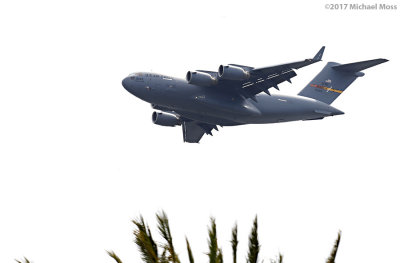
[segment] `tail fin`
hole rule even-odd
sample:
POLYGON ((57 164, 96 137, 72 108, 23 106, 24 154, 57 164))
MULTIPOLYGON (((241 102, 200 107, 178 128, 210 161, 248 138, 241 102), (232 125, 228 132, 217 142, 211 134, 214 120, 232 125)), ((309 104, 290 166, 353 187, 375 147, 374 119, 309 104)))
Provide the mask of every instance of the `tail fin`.
POLYGON ((325 103, 330 104, 358 77, 364 76, 364 73, 360 72, 360 71, 368 68, 389 61, 385 59, 376 59, 372 60, 346 64, 341 64, 333 62, 328 62, 321 72, 297 95, 308 97, 321 101, 325 103))

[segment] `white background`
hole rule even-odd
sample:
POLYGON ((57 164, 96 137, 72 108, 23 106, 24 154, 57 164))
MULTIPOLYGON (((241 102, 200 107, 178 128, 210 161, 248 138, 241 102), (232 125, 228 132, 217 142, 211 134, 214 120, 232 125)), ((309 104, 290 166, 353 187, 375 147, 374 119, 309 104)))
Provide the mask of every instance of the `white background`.
POLYGON ((344 231, 336 262, 400 262, 400 247, 398 103, 400 88, 396 80, 400 67, 398 30, 400 11, 354 11, 326 10, 323 1, 49 1, 3 1, 0 5, 0 238, 0 262, 10 262, 24 256, 37 263, 66 262, 113 262, 104 251, 113 250, 126 262, 142 262, 133 241, 131 219, 143 214, 151 227, 155 227, 155 213, 163 209, 168 213, 177 250, 183 262, 187 262, 184 236, 189 236, 196 262, 207 262, 207 227, 210 215, 217 218, 219 244, 223 248, 226 262, 231 262, 230 230, 236 220, 239 225, 239 260, 245 262, 248 235, 254 216, 259 215, 260 257, 267 262, 281 251, 288 263, 322 263, 327 258, 338 230, 344 231), (200 144, 183 144, 181 129, 156 126, 151 121, 152 110, 149 105, 126 92, 120 81, 131 72, 151 71, 183 78, 187 70, 203 69, 216 70, 219 64, 235 63, 253 66, 266 66, 313 57, 322 45, 326 45, 324 61, 300 70, 292 85, 282 84, 280 93, 296 95, 328 61, 346 63, 377 58, 388 58, 389 62, 367 70, 333 105, 347 114, 317 121, 226 127, 203 138, 200 144))

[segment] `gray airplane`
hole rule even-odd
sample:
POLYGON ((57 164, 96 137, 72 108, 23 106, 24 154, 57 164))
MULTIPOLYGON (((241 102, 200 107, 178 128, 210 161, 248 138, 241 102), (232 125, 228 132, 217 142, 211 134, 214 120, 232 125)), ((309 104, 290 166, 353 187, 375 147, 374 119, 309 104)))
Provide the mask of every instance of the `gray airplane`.
POLYGON ((278 84, 287 81, 291 83, 291 78, 296 76, 295 70, 312 64, 321 60, 325 47, 322 47, 313 58, 295 62, 273 66, 257 68, 234 64, 220 65, 217 72, 204 70, 188 71, 186 75, 186 80, 167 76, 161 74, 141 72, 131 74, 122 81, 122 85, 128 92, 149 103, 158 111, 153 112, 152 117, 153 123, 164 126, 182 126, 184 142, 198 143, 204 134, 212 135, 212 129, 218 130, 217 126, 231 126, 247 124, 255 124, 285 122, 300 120, 319 120, 329 116, 341 115, 345 113, 329 105, 356 79, 365 75, 360 71, 368 68, 389 61, 385 59, 377 59, 347 64, 329 62, 315 78, 296 96, 291 96, 270 94, 269 90, 272 86, 279 91, 278 84))

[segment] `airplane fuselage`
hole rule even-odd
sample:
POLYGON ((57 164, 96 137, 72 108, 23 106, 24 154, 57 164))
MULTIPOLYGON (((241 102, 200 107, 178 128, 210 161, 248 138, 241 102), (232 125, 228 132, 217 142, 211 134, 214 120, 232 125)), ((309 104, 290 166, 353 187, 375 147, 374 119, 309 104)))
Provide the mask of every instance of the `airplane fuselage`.
POLYGON ((329 105, 314 99, 300 96, 275 95, 259 94, 255 96, 255 100, 245 98, 232 90, 228 87, 206 87, 188 84, 186 80, 153 73, 137 73, 129 76, 123 80, 123 85, 126 90, 137 97, 147 102, 152 104, 154 108, 166 111, 172 111, 178 114, 182 117, 207 123, 225 126, 233 125, 285 122, 290 121, 320 119, 329 116, 343 114, 343 112, 329 105))

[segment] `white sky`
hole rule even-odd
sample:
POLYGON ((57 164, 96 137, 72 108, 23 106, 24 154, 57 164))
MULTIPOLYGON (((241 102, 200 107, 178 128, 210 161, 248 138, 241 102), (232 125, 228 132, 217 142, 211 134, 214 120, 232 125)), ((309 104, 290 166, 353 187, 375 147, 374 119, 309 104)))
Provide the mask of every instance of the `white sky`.
POLYGON ((112 263, 104 250, 114 250, 126 262, 141 262, 133 241, 131 219, 143 214, 151 226, 155 227, 154 214, 162 208, 168 213, 177 249, 183 262, 187 262, 184 235, 190 239, 196 262, 207 262, 207 227, 211 214, 217 218, 219 242, 223 249, 226 262, 231 262, 230 232, 235 220, 239 225, 239 259, 244 262, 249 231, 255 214, 259 216, 261 251, 260 258, 268 261, 281 251, 287 263, 322 263, 327 258, 338 230, 344 231, 336 262, 399 262, 400 229, 398 152, 399 86, 395 79, 400 69, 398 28, 400 11, 342 11, 326 10, 324 1, 38 1, 2 1, 0 7, 0 262, 9 262, 25 256, 37 263, 96 262, 112 263), (234 63, 255 66, 265 66, 312 57, 322 45, 326 45, 324 61, 300 70, 292 85, 282 84, 280 93, 296 95, 328 61, 347 63, 376 58, 388 58, 389 62, 367 70, 333 105, 347 114, 317 121, 223 128, 212 137, 206 135, 199 144, 183 144, 181 129, 156 126, 151 121, 152 110, 148 104, 127 93, 121 86, 121 80, 132 71, 152 71, 183 78, 187 70, 203 69, 216 70, 219 64, 234 63))

